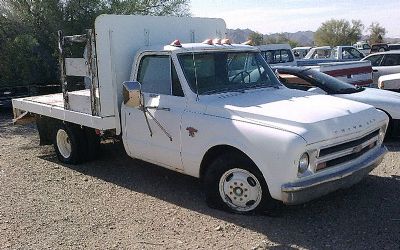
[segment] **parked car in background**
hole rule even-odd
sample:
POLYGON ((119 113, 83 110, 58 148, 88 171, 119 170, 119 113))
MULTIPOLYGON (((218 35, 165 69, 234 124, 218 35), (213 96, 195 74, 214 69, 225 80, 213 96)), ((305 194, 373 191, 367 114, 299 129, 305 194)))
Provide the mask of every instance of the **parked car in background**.
POLYGON ((266 45, 263 45, 257 46, 260 50, 262 54, 262 55, 265 59, 270 65, 276 64, 283 65, 296 66, 297 64, 295 57, 289 44, 270 44, 266 45))
POLYGON ((330 58, 331 56, 331 52, 332 48, 329 46, 321 46, 319 47, 315 47, 311 49, 310 50, 306 55, 304 58, 305 59, 317 59, 330 58))
POLYGON ((296 47, 292 49, 292 51, 296 59, 301 59, 305 57, 312 47, 308 46, 304 46, 306 47, 296 47))
POLYGON ((371 51, 370 53, 382 52, 390 50, 389 49, 389 47, 387 43, 379 43, 375 44, 372 44, 371 47, 371 51))
POLYGON ((392 74, 381 76, 379 77, 378 82, 378 88, 383 89, 400 92, 400 73, 396 73, 398 74, 392 74))
MULTIPOLYGON (((363 86, 372 84, 372 69, 371 65, 369 61, 362 62, 358 60, 356 61, 350 61, 338 62, 333 60, 333 62, 321 60, 321 62, 316 64, 312 63, 314 68, 318 69, 320 71, 344 81, 351 84, 356 85, 361 85, 363 86)), ((289 51, 290 46, 287 44, 271 44, 269 45, 263 45, 257 47, 261 50, 261 54, 270 65, 291 66, 297 66, 300 60, 292 59, 294 56, 292 51, 289 51)), ((330 50, 330 47, 326 47, 326 48, 330 50)), ((312 61, 308 60, 310 62, 312 61)))
POLYGON ((357 42, 357 43, 353 45, 353 46, 365 55, 369 55, 371 52, 371 46, 366 42, 357 42))
POLYGON ((398 93, 372 88, 366 88, 352 85, 337 79, 312 68, 306 67, 274 67, 272 68, 278 71, 279 78, 284 85, 289 88, 302 90, 321 94, 325 94, 360 102, 374 106, 378 109, 383 111, 390 117, 389 127, 387 131, 388 136, 400 136, 400 94, 398 93))
POLYGON ((322 47, 318 47, 312 48, 306 56, 302 59, 297 61, 298 66, 309 66, 316 65, 320 63, 329 62, 357 61, 363 58, 365 55, 352 46, 337 46, 333 48, 326 46, 322 47))
POLYGON ((382 52, 371 54, 368 56, 362 59, 361 61, 366 61, 366 60, 370 61, 373 69, 373 81, 374 87, 378 87, 378 80, 380 76, 391 74, 400 73, 400 50, 390 51, 382 52))
POLYGON ((400 50, 400 44, 388 44, 389 51, 390 50, 400 50))

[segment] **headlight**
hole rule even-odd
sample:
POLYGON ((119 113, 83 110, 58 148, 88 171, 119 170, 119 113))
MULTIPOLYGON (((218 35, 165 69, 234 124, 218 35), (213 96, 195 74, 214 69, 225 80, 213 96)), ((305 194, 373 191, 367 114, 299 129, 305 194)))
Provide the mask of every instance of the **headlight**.
POLYGON ((298 168, 298 172, 301 173, 302 173, 306 172, 309 166, 309 157, 308 153, 303 153, 299 160, 298 168))

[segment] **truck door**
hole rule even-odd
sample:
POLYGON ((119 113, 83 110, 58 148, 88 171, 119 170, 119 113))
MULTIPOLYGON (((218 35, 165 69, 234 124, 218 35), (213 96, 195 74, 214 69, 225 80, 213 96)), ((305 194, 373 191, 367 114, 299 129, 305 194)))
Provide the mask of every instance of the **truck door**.
POLYGON ((186 101, 184 97, 182 89, 173 64, 169 55, 158 55, 150 54, 141 57, 137 75, 137 79, 142 85, 142 91, 144 98, 144 104, 149 113, 145 114, 142 110, 136 108, 126 107, 125 112, 126 119, 124 143, 128 146, 131 156, 164 166, 171 169, 182 170, 181 153, 181 141, 180 134, 181 118, 186 105, 186 101))

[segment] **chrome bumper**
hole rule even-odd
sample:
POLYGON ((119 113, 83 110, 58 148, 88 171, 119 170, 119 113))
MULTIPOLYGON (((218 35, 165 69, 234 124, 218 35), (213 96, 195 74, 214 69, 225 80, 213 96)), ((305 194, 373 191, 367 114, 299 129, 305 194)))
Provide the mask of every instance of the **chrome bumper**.
POLYGON ((386 147, 382 145, 366 158, 350 167, 339 171, 323 175, 319 175, 315 177, 284 184, 281 188, 283 200, 282 201, 287 204, 298 204, 306 202, 332 192, 336 190, 349 187, 358 182, 367 175, 371 171, 380 164, 387 151, 386 147))

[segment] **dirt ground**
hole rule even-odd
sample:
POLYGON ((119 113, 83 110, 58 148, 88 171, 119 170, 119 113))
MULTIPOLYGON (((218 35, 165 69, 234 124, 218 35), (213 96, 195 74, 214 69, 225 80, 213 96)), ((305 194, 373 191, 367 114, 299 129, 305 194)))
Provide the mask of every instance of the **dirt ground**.
POLYGON ((360 183, 349 189, 339 191, 307 204, 296 206, 284 206, 272 216, 259 215, 249 216, 237 215, 207 208, 199 180, 186 176, 137 160, 130 159, 124 152, 121 144, 115 143, 102 144, 102 157, 96 161, 76 166, 60 164, 57 160, 52 146, 38 147, 39 141, 34 125, 18 126, 11 125, 11 114, 0 109, 0 249, 327 249, 400 249, 400 140, 386 143, 389 151, 382 164, 360 183))

